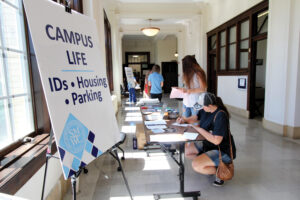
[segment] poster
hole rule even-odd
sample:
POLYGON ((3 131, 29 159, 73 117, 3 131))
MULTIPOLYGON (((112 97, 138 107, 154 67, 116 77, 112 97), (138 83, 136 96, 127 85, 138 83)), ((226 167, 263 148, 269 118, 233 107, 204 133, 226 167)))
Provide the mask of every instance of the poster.
POLYGON ((115 116, 110 94, 105 65, 103 58, 105 54, 101 51, 95 21, 74 11, 70 13, 65 12, 65 7, 52 1, 44 0, 24 0, 24 6, 37 59, 41 79, 45 95, 54 134, 60 158, 65 179, 71 176, 82 167, 88 164, 119 141, 119 131, 115 116))
POLYGON ((128 84, 130 87, 131 88, 135 88, 135 78, 131 67, 125 67, 125 72, 128 84))

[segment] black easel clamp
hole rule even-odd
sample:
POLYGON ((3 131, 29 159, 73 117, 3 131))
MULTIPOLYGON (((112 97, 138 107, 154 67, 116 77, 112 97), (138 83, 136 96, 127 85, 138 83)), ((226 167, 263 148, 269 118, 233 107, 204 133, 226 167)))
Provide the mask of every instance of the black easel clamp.
POLYGON ((65 11, 71 14, 71 4, 70 0, 65 0, 65 11))

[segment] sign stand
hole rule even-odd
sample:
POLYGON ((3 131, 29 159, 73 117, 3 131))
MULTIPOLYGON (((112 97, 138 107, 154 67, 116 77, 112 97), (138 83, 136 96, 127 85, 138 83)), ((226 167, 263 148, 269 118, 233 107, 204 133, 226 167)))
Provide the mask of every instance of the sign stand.
MULTIPOLYGON (((41 198, 41 200, 45 199, 44 198, 44 194, 46 179, 47 172, 48 166, 48 160, 52 157, 58 159, 60 159, 59 158, 51 154, 52 141, 54 136, 53 135, 53 131, 51 128, 49 139, 46 155, 46 159, 44 175, 43 182, 41 198)), ((118 169, 118 170, 122 172, 122 175, 128 192, 130 196, 130 199, 133 200, 132 194, 126 177, 121 164, 116 147, 111 148, 113 149, 108 150, 108 153, 117 161, 119 166, 118 169)), ((71 176, 72 192, 73 196, 73 200, 76 200, 76 187, 77 179, 81 173, 82 171, 82 169, 85 174, 87 174, 89 170, 84 167, 79 167, 79 169, 75 174, 71 176)))
POLYGON ((124 173, 123 168, 121 164, 120 160, 118 156, 118 153, 116 147, 115 147, 109 151, 110 155, 117 160, 118 164, 119 164, 119 168, 122 173, 123 178, 127 189, 130 196, 131 200, 133 200, 133 199, 128 183, 124 173), (112 153, 113 151, 114 153, 114 154, 112 153))

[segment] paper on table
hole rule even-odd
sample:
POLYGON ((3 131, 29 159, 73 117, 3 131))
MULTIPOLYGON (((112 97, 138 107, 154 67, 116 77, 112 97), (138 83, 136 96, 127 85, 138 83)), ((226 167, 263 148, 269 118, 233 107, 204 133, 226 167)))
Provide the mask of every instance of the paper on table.
POLYGON ((146 114, 145 119, 149 121, 161 120, 164 118, 160 115, 147 115, 146 114))
POLYGON ((155 133, 163 133, 166 132, 162 129, 152 129, 152 132, 155 133))
POLYGON ((153 142, 170 142, 183 141, 184 139, 182 135, 183 134, 162 134, 160 135, 150 135, 150 141, 153 142))
POLYGON ((195 140, 199 134, 198 133, 188 132, 184 132, 183 137, 188 140, 195 140))
POLYGON ((180 124, 176 122, 171 125, 177 126, 186 127, 190 126, 190 124, 180 124))
POLYGON ((146 126, 147 125, 163 125, 167 124, 165 120, 157 120, 153 121, 146 121, 144 122, 146 126))
POLYGON ((164 125, 146 125, 147 128, 152 130, 153 129, 164 129, 168 127, 164 125))
POLYGON ((172 92, 171 90, 170 98, 184 98, 185 94, 180 90, 174 87, 172 87, 172 92))

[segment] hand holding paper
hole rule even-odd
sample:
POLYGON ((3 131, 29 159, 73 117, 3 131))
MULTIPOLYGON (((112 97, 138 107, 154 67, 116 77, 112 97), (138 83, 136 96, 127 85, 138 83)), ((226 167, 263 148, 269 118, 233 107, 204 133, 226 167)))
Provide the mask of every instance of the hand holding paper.
POLYGON ((174 87, 172 87, 172 92, 171 90, 170 98, 184 98, 185 94, 183 93, 181 89, 174 87))

